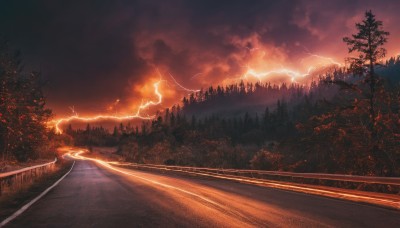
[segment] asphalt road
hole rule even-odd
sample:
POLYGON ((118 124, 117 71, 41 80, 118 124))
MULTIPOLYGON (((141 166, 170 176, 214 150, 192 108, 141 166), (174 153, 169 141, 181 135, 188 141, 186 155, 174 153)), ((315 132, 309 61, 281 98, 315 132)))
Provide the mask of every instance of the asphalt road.
POLYGON ((340 200, 243 184, 234 182, 183 176, 174 174, 149 173, 140 171, 118 168, 114 170, 102 166, 91 161, 77 161, 72 171, 62 182, 25 212, 10 223, 5 227, 252 227, 400 227, 400 212, 392 210, 340 200))

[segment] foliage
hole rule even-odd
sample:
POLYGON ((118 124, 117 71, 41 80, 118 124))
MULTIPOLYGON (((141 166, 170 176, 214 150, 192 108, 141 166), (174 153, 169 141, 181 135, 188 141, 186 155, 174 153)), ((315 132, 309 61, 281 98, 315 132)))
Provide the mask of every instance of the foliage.
POLYGON ((42 90, 42 85, 40 81, 40 74, 36 72, 32 72, 27 75, 22 72, 20 57, 18 52, 12 53, 8 47, 7 42, 0 40, 0 135, 0 151, 3 161, 13 157, 20 161, 25 161, 30 158, 36 158, 43 155, 49 150, 48 145, 48 134, 46 124, 51 115, 51 111, 45 107, 45 99, 42 90))
MULTIPOLYGON (((176 106, 159 113, 153 121, 144 121, 141 126, 119 125, 111 134, 102 128, 93 128, 89 126, 84 130, 74 130, 70 127, 65 131, 80 145, 118 145, 118 153, 128 161, 143 163, 232 168, 248 168, 305 172, 324 172, 369 175, 395 175, 400 171, 398 166, 400 155, 398 151, 400 131, 399 112, 399 88, 392 86, 386 87, 383 94, 386 99, 378 99, 377 105, 380 111, 377 119, 378 149, 387 156, 377 159, 371 154, 372 137, 367 124, 369 119, 368 102, 358 90, 368 89, 361 81, 356 82, 343 71, 339 70, 320 78, 307 92, 306 87, 288 99, 284 98, 276 100, 275 104, 266 104, 261 112, 247 112, 253 105, 241 106, 241 114, 227 116, 222 113, 212 112, 213 106, 204 106, 202 102, 218 105, 215 99, 223 103, 228 102, 235 93, 225 93, 202 100, 195 94, 190 95, 193 102, 184 103, 182 107, 176 106), (337 86, 328 82, 343 80, 343 86, 337 86), (191 114, 193 109, 198 109, 199 115, 191 114), (330 94, 324 97, 314 94, 330 94), (212 113, 207 115, 201 113, 212 113)), ((241 94, 243 101, 253 96, 254 92, 247 92, 241 94)), ((283 86, 271 86, 278 93, 283 86)), ((288 88, 301 88, 291 84, 288 88)), ((208 90, 212 95, 215 90, 208 90)))
MULTIPOLYGON (((158 113, 154 121, 146 121, 135 127, 121 125, 111 134, 98 133, 96 137, 104 140, 112 136, 118 145, 118 153, 130 161, 141 163, 147 163, 232 168, 246 168, 303 172, 321 172, 366 175, 376 175, 395 176, 400 174, 400 119, 400 87, 398 83, 400 71, 400 61, 399 57, 390 59, 384 64, 378 64, 377 60, 385 55, 385 50, 381 47, 386 41, 387 33, 381 29, 382 23, 376 20, 371 12, 367 12, 365 21, 356 25, 359 33, 343 40, 350 45, 349 52, 359 52, 358 58, 352 58, 350 70, 338 69, 321 76, 308 87, 295 84, 272 85, 268 83, 243 83, 213 87, 193 93, 182 99, 182 106, 178 105, 158 113)), ((90 145, 97 140, 90 139, 88 131, 70 129, 70 134, 78 142, 90 145)), ((96 143, 105 143, 101 139, 96 143)))
POLYGON ((373 139, 376 140, 376 112, 375 108, 376 98, 376 87, 379 86, 380 81, 375 72, 375 68, 378 60, 382 59, 386 54, 386 50, 382 47, 387 41, 387 36, 390 34, 382 29, 382 21, 375 20, 375 15, 370 11, 365 12, 365 18, 361 23, 357 23, 356 27, 359 33, 352 35, 352 38, 346 37, 342 39, 349 47, 349 53, 356 52, 360 55, 354 58, 349 58, 350 62, 350 71, 356 75, 365 76, 364 82, 369 85, 370 89, 369 94, 365 95, 369 98, 369 106, 370 122, 369 126, 373 139))
POLYGON ((261 149, 261 150, 257 152, 251 160, 250 162, 250 166, 252 169, 269 170, 277 170, 281 169, 280 164, 281 166, 281 162, 283 155, 279 153, 273 153, 265 149, 261 149))

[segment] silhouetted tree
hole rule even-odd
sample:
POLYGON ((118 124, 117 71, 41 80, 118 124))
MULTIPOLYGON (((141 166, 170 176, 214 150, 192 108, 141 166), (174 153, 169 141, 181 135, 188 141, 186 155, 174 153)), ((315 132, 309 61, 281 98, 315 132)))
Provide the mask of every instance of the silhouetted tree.
POLYGON ((42 90, 42 84, 40 80, 40 74, 36 72, 25 74, 22 70, 20 55, 18 52, 12 52, 9 48, 7 42, 0 39, 0 150, 3 160, 8 159, 11 155, 20 161, 24 161, 30 158, 36 158, 45 151, 48 144, 48 133, 46 124, 51 115, 51 111, 45 107, 45 100, 42 90))
POLYGON ((349 58, 350 64, 350 70, 355 74, 363 76, 365 75, 365 82, 369 84, 370 90, 369 98, 370 102, 369 104, 370 118, 371 121, 370 126, 373 138, 376 139, 376 131, 375 124, 376 120, 375 101, 376 85, 378 80, 375 71, 375 66, 378 60, 386 56, 386 50, 382 47, 387 41, 387 36, 390 34, 382 29, 382 21, 376 20, 374 14, 370 11, 365 12, 365 18, 361 23, 357 23, 356 27, 359 33, 352 35, 352 38, 346 37, 342 39, 349 47, 349 53, 358 52, 359 57, 349 58))

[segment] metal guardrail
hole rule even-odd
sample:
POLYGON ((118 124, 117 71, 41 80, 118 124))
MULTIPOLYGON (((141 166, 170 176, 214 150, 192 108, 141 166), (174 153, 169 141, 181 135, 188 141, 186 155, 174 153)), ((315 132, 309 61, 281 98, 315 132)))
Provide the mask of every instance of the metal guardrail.
POLYGON ((135 166, 139 169, 164 170, 190 173, 194 175, 201 175, 214 177, 224 179, 237 180, 242 182, 260 185, 280 189, 335 198, 340 199, 344 199, 357 202, 361 202, 398 210, 400 209, 400 195, 396 194, 392 194, 370 191, 365 191, 357 189, 348 189, 340 187, 336 187, 320 185, 297 183, 291 183, 273 180, 263 177, 255 176, 255 174, 269 174, 296 177, 300 176, 304 178, 315 179, 333 180, 355 182, 375 183, 392 185, 396 185, 396 188, 400 187, 399 182, 400 178, 396 177, 391 178, 348 175, 309 173, 277 172, 273 171, 247 170, 220 169, 193 167, 170 166, 160 165, 147 165, 127 163, 124 165, 135 166))
POLYGON ((22 188, 25 185, 31 183, 35 179, 48 171, 49 169, 53 169, 57 161, 56 157, 54 161, 21 169, 3 173, 0 173, 0 197, 4 192, 11 191, 15 191, 22 188))
POLYGON ((145 164, 140 164, 126 163, 127 166, 129 164, 137 166, 158 168, 165 169, 186 171, 219 174, 248 177, 263 179, 266 179, 265 176, 271 176, 296 178, 311 179, 326 180, 341 181, 359 183, 378 184, 389 185, 393 185, 400 186, 400 177, 387 177, 365 176, 350 175, 336 174, 312 173, 301 173, 289 172, 273 171, 251 170, 225 169, 196 167, 180 166, 159 165, 145 164))
POLYGON ((21 169, 8 172, 2 173, 0 173, 0 178, 1 178, 5 177, 10 176, 24 172, 34 169, 46 166, 52 164, 56 163, 57 162, 57 158, 56 157, 54 161, 39 165, 28 167, 21 169))

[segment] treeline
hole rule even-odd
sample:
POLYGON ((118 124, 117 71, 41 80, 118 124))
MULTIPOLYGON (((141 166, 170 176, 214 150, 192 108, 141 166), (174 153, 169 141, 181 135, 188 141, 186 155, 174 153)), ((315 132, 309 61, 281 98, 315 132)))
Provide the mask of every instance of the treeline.
POLYGON ((84 130, 74 130, 69 127, 65 132, 74 138, 76 144, 96 146, 102 146, 111 137, 113 142, 118 142, 118 152, 129 161, 144 163, 168 164, 233 168, 249 168, 251 159, 256 151, 264 145, 266 137, 271 139, 268 147, 274 147, 274 139, 279 138, 281 134, 287 134, 293 126, 290 122, 286 103, 278 100, 276 111, 270 112, 268 108, 259 116, 252 116, 247 113, 242 117, 227 119, 216 116, 198 118, 192 115, 189 119, 180 108, 167 109, 161 113, 152 121, 144 121, 141 126, 130 127, 132 126, 120 124, 112 133, 104 134, 105 130, 101 128, 93 128, 89 126, 84 130))
POLYGON ((114 129, 113 134, 112 134, 106 129, 102 127, 93 127, 88 124, 84 130, 80 129, 75 129, 77 130, 72 129, 72 125, 68 125, 64 132, 65 132, 63 138, 64 144, 69 145, 73 144, 76 146, 87 146, 91 150, 91 146, 102 146, 109 147, 116 146, 118 142, 120 136, 120 132, 127 132, 122 129, 129 129, 129 126, 124 127, 122 123, 119 130, 116 126, 114 129))
MULTIPOLYGON (((253 113, 263 111, 266 105, 274 105, 278 99, 284 99, 291 103, 298 101, 298 99, 306 94, 312 99, 317 96, 320 99, 324 98, 329 99, 337 92, 337 88, 333 87, 319 87, 318 84, 321 84, 321 80, 326 80, 322 77, 319 77, 307 86, 294 83, 290 84, 283 83, 279 85, 275 84, 258 82, 256 83, 246 82, 248 83, 242 82, 225 86, 210 87, 191 94, 187 97, 183 98, 182 102, 185 114, 190 115, 194 114, 198 115, 199 113, 207 115, 213 113, 217 113, 228 116, 244 114, 243 110, 251 111, 253 113)), ((335 69, 330 76, 342 80, 345 75, 342 69, 335 69)))
POLYGON ((51 115, 51 111, 45 107, 45 100, 42 90, 42 85, 39 72, 23 73, 21 64, 20 53, 10 50, 6 41, 0 40, 0 154, 3 162, 12 159, 16 159, 19 161, 25 161, 30 158, 34 159, 48 154, 50 150, 49 136, 46 125, 51 115))
MULTIPOLYGON (((385 87, 382 78, 382 94, 376 106, 380 113, 376 123, 378 131, 378 143, 374 143, 367 126, 368 120, 368 101, 359 90, 364 90, 369 87, 343 71, 335 71, 322 77, 307 90, 297 85, 277 86, 266 84, 256 86, 278 94, 279 90, 289 91, 290 97, 285 94, 272 105, 264 105, 263 112, 246 112, 246 107, 242 107, 243 114, 229 117, 216 113, 208 115, 200 114, 213 112, 203 107, 204 103, 212 104, 225 99, 229 100, 236 96, 240 96, 244 99, 254 96, 255 90, 247 90, 243 93, 237 92, 226 92, 218 94, 218 89, 209 89, 207 99, 204 92, 203 99, 198 98, 201 93, 191 95, 182 106, 176 106, 158 113, 154 121, 144 121, 141 126, 120 125, 109 133, 103 128, 80 130, 67 129, 67 134, 72 135, 78 145, 100 146, 105 145, 118 145, 118 153, 131 162, 230 168, 245 168, 307 172, 328 172, 366 175, 371 174, 394 175, 399 173, 400 154, 398 150, 400 133, 399 120, 399 88, 395 86, 385 87), (373 154, 371 149, 374 145, 378 147, 378 155, 373 154), (199 115, 192 114, 192 109, 199 109, 199 115), (329 98, 320 98, 329 91, 329 98)), ((236 88, 233 84, 230 88, 236 88)))
POLYGON ((193 94, 182 100, 182 107, 175 106, 157 114, 157 118, 134 128, 121 126, 114 130, 114 137, 118 138, 118 152, 129 161, 141 163, 171 164, 231 168, 247 168, 304 172, 319 172, 363 175, 400 176, 400 83, 400 57, 391 58, 384 64, 377 61, 385 57, 386 51, 382 46, 386 43, 389 33, 382 30, 382 22, 376 20, 371 11, 366 11, 364 20, 356 26, 358 33, 342 39, 349 47, 349 52, 356 52, 356 57, 348 58, 349 67, 328 73, 307 87, 294 84, 290 85, 281 85, 241 83, 227 86, 211 87, 193 94))
POLYGON ((387 83, 389 83, 389 86, 394 86, 399 85, 400 81, 400 54, 395 57, 392 57, 385 61, 385 64, 377 69, 377 73, 386 80, 387 83))

